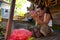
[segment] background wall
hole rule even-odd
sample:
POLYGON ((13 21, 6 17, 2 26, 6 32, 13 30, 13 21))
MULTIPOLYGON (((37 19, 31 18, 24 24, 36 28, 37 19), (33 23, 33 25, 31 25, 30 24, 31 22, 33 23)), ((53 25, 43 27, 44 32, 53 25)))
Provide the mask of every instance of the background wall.
POLYGON ((4 3, 3 2, 1 6, 2 8, 2 18, 8 19, 10 12, 10 5, 4 3))
POLYGON ((49 8, 51 9, 51 13, 53 18, 53 24, 55 24, 60 25, 60 4, 58 5, 57 5, 53 7, 49 8))
POLYGON ((59 25, 60 25, 60 12, 56 12, 58 13, 53 13, 52 15, 53 19, 53 23, 59 25))

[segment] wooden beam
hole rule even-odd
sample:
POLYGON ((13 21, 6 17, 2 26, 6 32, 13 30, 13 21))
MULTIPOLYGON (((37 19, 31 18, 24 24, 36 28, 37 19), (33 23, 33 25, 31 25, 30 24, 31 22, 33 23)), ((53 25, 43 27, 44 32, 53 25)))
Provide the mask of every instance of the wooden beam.
POLYGON ((14 13, 15 3, 16 0, 12 0, 11 5, 10 13, 10 17, 9 17, 6 29, 5 39, 8 40, 9 37, 11 33, 12 24, 13 20, 14 13))
POLYGON ((38 2, 38 6, 39 4, 40 6, 41 0, 38 2))
POLYGON ((34 0, 34 4, 36 1, 37 0, 34 0))
POLYGON ((0 2, 7 4, 9 4, 9 5, 11 4, 2 0, 0 0, 0 2))

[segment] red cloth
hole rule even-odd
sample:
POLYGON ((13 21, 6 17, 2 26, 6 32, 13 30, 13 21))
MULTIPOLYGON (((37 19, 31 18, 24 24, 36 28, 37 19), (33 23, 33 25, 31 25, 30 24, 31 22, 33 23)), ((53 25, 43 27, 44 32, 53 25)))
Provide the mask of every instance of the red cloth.
POLYGON ((32 36, 32 32, 28 31, 30 30, 22 29, 15 29, 11 35, 8 40, 26 40, 30 37, 32 36))

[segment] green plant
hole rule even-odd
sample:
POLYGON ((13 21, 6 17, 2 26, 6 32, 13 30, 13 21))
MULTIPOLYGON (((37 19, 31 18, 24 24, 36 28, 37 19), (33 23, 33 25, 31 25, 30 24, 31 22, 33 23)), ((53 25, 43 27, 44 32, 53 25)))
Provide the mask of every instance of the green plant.
POLYGON ((60 25, 58 25, 54 24, 53 27, 54 30, 60 30, 60 25))
POLYGON ((1 25, 0 26, 0 36, 3 35, 4 35, 5 31, 1 25))

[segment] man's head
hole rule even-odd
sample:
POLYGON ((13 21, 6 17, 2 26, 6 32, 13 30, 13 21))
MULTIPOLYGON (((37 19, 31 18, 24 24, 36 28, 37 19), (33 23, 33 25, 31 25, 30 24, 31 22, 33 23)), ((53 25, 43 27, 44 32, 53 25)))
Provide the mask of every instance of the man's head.
POLYGON ((38 6, 36 10, 37 14, 40 16, 42 16, 44 13, 44 6, 38 6))

